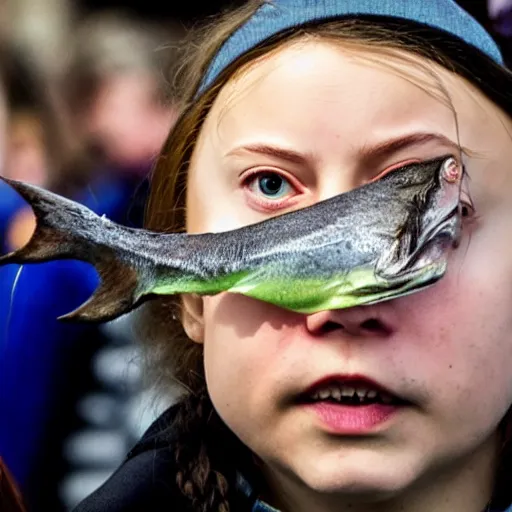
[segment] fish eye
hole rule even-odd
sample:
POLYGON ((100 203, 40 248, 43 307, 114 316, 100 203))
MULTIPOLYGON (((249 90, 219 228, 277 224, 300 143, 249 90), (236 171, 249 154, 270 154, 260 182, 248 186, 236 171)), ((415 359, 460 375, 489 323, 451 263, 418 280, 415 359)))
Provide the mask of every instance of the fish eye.
POLYGON ((443 178, 449 183, 456 183, 462 177, 463 171, 460 166, 458 162, 454 157, 450 157, 443 163, 442 174, 443 178))

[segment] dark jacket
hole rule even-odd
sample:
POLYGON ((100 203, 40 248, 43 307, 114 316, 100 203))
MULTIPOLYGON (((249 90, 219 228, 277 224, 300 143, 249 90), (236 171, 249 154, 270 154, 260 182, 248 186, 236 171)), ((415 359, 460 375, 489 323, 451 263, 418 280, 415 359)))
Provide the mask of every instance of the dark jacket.
MULTIPOLYGON (((128 454, 124 462, 104 484, 75 508, 72 512, 179 512, 192 512, 194 509, 180 491, 175 481, 177 469, 172 446, 173 433, 170 427, 176 413, 176 406, 169 409, 154 422, 136 445, 128 454)), ((236 491, 233 498, 234 502, 233 510, 237 512, 252 512, 255 500, 250 497, 250 491, 235 483, 236 491)))

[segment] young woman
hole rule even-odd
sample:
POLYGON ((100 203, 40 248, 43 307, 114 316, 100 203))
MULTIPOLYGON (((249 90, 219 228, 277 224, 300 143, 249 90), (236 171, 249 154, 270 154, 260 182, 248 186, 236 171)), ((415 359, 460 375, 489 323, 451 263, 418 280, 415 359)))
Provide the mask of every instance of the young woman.
POLYGON ((181 382, 184 397, 157 421, 111 479, 76 510, 83 511, 158 510, 324 512, 459 512, 506 511, 511 505, 509 408, 512 402, 512 307, 512 250, 508 241, 512 223, 511 78, 491 37, 451 0, 330 0, 276 0, 250 3, 218 23, 208 32, 193 62, 184 111, 169 138, 154 173, 146 226, 155 231, 215 232, 233 229, 301 208, 361 186, 411 162, 421 162, 450 155, 466 170, 469 186, 460 247, 451 255, 447 274, 440 283, 420 292, 371 306, 298 314, 248 297, 227 293, 206 297, 192 295, 149 302, 142 315, 151 369, 158 369, 161 383, 181 382), (387 414, 369 415, 363 401, 388 404, 387 414), (344 403, 358 395, 362 406, 344 403))

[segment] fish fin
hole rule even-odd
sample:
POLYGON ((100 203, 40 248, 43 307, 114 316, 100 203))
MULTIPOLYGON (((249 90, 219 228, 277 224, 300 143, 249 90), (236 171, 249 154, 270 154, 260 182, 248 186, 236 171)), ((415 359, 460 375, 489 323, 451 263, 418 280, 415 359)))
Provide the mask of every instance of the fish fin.
POLYGON ((97 266, 100 276, 101 281, 94 293, 88 300, 75 310, 65 315, 59 317, 59 320, 70 321, 93 322, 106 322, 117 318, 133 310, 137 306, 139 301, 136 292, 138 285, 138 275, 135 269, 114 262, 101 266, 97 266))

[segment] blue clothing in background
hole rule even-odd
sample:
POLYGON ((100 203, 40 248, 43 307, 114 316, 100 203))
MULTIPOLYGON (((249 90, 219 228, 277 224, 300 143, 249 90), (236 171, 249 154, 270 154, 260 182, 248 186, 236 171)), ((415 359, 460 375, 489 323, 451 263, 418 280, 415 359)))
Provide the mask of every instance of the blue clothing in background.
POLYGON ((0 452, 22 489, 27 482, 37 454, 44 443, 46 427, 63 391, 69 383, 63 378, 73 366, 70 362, 74 355, 83 352, 83 347, 76 347, 77 342, 87 343, 87 330, 92 337, 94 329, 90 326, 58 322, 57 317, 73 310, 88 298, 97 284, 97 274, 91 266, 76 261, 61 261, 35 265, 11 265, 0 268, 0 407, 3 419, 0 423, 0 452))
POLYGON ((0 180, 0 255, 8 251, 5 242, 5 237, 7 228, 14 216, 26 203, 13 189, 4 182, 0 180))
MULTIPOLYGON (((89 298, 99 283, 97 273, 92 266, 79 261, 63 260, 33 265, 11 265, 0 267, 0 409, 3 419, 0 423, 0 453, 19 485, 26 494, 32 494, 33 481, 37 480, 37 487, 51 487, 55 482, 44 482, 45 478, 51 479, 50 472, 42 470, 47 461, 37 460, 45 456, 49 437, 58 438, 53 425, 64 425, 65 416, 73 415, 74 402, 82 391, 82 381, 86 379, 90 359, 105 341, 96 325, 57 321, 58 317, 75 309, 89 298)), ((124 225, 139 226, 142 222, 142 208, 133 200, 140 182, 107 173, 73 198, 98 213, 124 225)), ((18 210, 26 204, 6 183, 0 183, 0 244, 5 254, 5 229, 18 210)), ((55 458, 61 457, 56 446, 55 458)))

